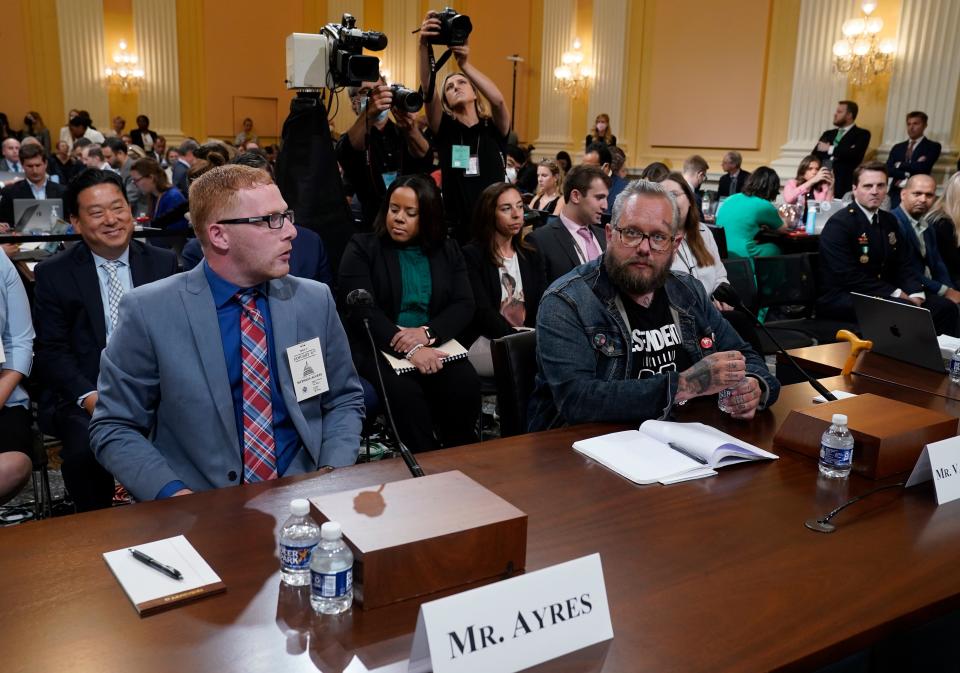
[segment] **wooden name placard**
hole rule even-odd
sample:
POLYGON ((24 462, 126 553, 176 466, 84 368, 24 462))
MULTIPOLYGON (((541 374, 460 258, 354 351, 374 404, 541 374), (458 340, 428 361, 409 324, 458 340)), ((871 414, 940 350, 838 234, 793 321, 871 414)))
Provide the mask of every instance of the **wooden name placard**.
POLYGON ((527 526, 527 515, 458 470, 441 473, 311 498, 321 521, 333 520, 341 524, 344 536, 355 555, 353 578, 355 598, 365 610, 412 598, 521 572, 525 569, 527 526))
POLYGON ((815 458, 819 457, 821 435, 830 426, 833 413, 839 413, 847 415, 849 428, 854 437, 853 471, 872 479, 881 479, 900 473, 908 472, 913 468, 925 445, 957 435, 958 419, 949 415, 871 394, 862 394, 857 396, 805 408, 792 410, 774 437, 774 447, 792 450, 815 458))

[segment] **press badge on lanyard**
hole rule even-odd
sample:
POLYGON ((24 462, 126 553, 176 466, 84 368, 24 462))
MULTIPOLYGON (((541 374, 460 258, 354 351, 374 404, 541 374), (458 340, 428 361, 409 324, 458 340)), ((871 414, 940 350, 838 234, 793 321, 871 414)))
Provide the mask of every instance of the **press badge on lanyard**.
POLYGON ((452 159, 451 164, 453 168, 464 169, 466 176, 475 176, 479 175, 479 155, 471 154, 469 146, 461 145, 454 145, 452 148, 452 159))

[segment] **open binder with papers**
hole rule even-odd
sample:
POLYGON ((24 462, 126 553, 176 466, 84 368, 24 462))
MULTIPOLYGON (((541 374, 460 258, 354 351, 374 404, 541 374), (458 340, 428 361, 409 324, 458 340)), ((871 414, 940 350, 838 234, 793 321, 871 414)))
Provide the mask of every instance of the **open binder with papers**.
POLYGON ((574 442, 573 449, 637 484, 663 483, 667 484, 716 475, 715 469, 742 462, 778 458, 778 456, 714 428, 700 423, 680 423, 650 420, 643 423, 638 430, 622 431, 574 442))

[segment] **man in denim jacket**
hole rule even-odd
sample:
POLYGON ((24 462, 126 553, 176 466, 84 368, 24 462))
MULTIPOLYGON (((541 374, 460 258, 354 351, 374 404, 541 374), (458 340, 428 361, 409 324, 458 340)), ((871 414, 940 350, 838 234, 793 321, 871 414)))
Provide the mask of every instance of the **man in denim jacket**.
POLYGON ((542 299, 537 321, 538 369, 528 422, 530 432, 585 422, 641 422, 646 419, 666 417, 674 404, 732 388, 726 407, 734 418, 748 419, 777 400, 779 384, 756 353, 739 336, 714 307, 700 282, 690 275, 668 270, 681 239, 676 201, 661 185, 642 180, 631 183, 618 197, 606 233, 607 248, 603 256, 568 273, 552 284, 542 299))

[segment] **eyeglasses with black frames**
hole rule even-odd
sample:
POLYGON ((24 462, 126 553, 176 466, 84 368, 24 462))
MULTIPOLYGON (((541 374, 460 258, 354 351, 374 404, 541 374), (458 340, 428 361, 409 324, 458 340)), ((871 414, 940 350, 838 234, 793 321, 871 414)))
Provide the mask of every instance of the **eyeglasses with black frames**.
POLYGON ((251 217, 229 219, 218 221, 217 224, 253 224, 257 225, 265 223, 269 229, 281 229, 286 221, 294 224, 294 210, 288 210, 283 212, 251 217))

